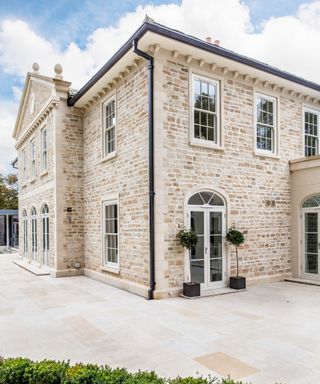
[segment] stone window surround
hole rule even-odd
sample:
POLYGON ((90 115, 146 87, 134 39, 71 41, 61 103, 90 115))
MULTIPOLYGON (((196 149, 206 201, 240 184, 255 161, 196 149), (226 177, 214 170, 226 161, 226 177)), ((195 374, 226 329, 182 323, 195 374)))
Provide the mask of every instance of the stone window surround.
POLYGON ((206 71, 194 70, 189 67, 189 144, 193 146, 197 146, 214 149, 224 150, 223 143, 223 81, 223 77, 216 75, 212 76, 208 76, 208 73, 206 71), (205 81, 214 82, 217 84, 217 137, 217 143, 199 139, 194 138, 194 123, 193 92, 193 80, 195 76, 205 81))
POLYGON ((50 225, 49 206, 47 202, 44 202, 41 207, 41 229, 42 245, 41 249, 42 257, 41 264, 48 265, 50 264, 48 258, 49 258, 50 244, 49 235, 50 237, 50 225), (46 257, 48 264, 44 263, 44 261, 45 257, 46 257))
POLYGON ((254 155, 264 157, 272 157, 270 158, 280 159, 279 152, 279 147, 280 139, 279 135, 280 129, 280 118, 279 97, 277 94, 268 92, 268 93, 255 89, 253 91, 253 104, 252 108, 253 112, 253 151, 254 155), (256 105, 256 101, 257 97, 263 97, 269 100, 273 101, 275 108, 275 118, 274 137, 273 150, 271 151, 259 149, 257 147, 257 122, 256 105))
POLYGON ((119 194, 115 193, 113 194, 109 194, 101 198, 101 270, 103 271, 110 272, 116 274, 120 274, 120 217, 119 213, 120 211, 119 194), (113 204, 117 205, 117 218, 118 222, 117 225, 118 249, 118 254, 117 252, 118 260, 118 264, 110 263, 104 264, 104 257, 105 241, 104 236, 105 236, 104 232, 105 212, 105 207, 109 205, 113 205, 113 204))
POLYGON ((27 150, 26 145, 21 149, 22 163, 22 172, 21 183, 21 187, 23 187, 26 185, 27 179, 27 150))
POLYGON ((36 137, 34 134, 33 138, 32 136, 29 143, 30 149, 30 183, 32 183, 36 178, 36 137))
POLYGON ((106 162, 104 161, 110 160, 117 156, 117 98, 116 89, 110 93, 103 99, 101 101, 101 162, 106 162), (105 108, 106 104, 110 103, 113 99, 115 102, 115 147, 114 151, 105 155, 105 108))
MULTIPOLYGON (((21 231, 23 238, 23 246, 26 241, 27 249, 27 254, 23 253, 23 257, 41 266, 43 265, 43 235, 44 235, 42 218, 48 218, 48 233, 50 237, 50 230, 51 223, 50 216, 50 203, 46 200, 42 200, 40 205, 33 203, 29 206, 25 206, 21 209, 22 215, 21 221, 23 226, 21 231), (34 260, 32 257, 32 244, 33 240, 32 225, 32 220, 36 221, 35 225, 36 230, 34 234, 34 239, 36 239, 36 256, 34 260), (43 208, 47 205, 48 211, 45 215, 43 212, 43 208), (25 228, 27 236, 25 239, 25 228), (40 255, 42 257, 39 259, 40 255)), ((48 248, 48 259, 49 257, 50 248, 48 248)), ((49 263, 50 265, 50 258, 49 263)))
POLYGON ((31 228, 31 249, 32 261, 36 261, 37 260, 38 248, 38 219, 36 207, 33 205, 31 208, 30 212, 31 228))
MULTIPOLYGON (((189 216, 188 218, 189 206, 188 201, 193 195, 202 191, 208 191, 219 196, 223 200, 224 204, 223 208, 224 210, 224 216, 225 224, 224 222, 225 229, 229 228, 230 222, 230 198, 227 191, 224 189, 220 188, 215 184, 198 184, 197 186, 191 189, 185 193, 184 198, 184 227, 187 228, 189 227, 189 216)), ((230 276, 231 271, 230 252, 230 248, 225 240, 224 242, 225 250, 225 272, 226 276, 230 276)), ((184 250, 184 277, 185 281, 190 281, 189 256, 189 252, 186 250, 184 250)))
POLYGON ((302 107, 302 144, 303 152, 302 156, 304 157, 308 157, 309 156, 305 156, 305 112, 309 112, 314 113, 318 115, 318 155, 320 152, 320 109, 315 107, 316 106, 311 106, 307 104, 303 104, 302 107))
POLYGON ((40 133, 41 151, 41 175, 47 172, 48 166, 48 136, 47 138, 48 131, 46 125, 45 125, 40 129, 40 133), (44 148, 44 139, 43 141, 44 136, 44 132, 46 132, 46 145, 44 148), (44 153, 46 153, 46 160, 44 163, 44 153))

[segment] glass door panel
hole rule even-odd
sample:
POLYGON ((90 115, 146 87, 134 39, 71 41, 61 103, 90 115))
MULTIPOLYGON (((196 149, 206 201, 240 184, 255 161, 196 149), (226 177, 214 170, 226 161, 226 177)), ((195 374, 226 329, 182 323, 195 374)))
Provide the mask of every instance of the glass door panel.
POLYGON ((319 254, 318 253, 318 242, 319 244, 318 235, 318 212, 306 212, 305 215, 305 263, 304 267, 305 269, 305 273, 312 274, 319 274, 318 258, 319 254))
POLYGON ((210 253, 209 251, 210 259, 209 282, 213 282, 222 281, 223 277, 223 271, 222 248, 222 212, 212 212, 212 210, 209 214, 209 226, 210 248, 210 253))
POLYGON ((190 258, 191 282, 205 283, 204 275, 205 276, 204 272, 205 262, 205 244, 204 221, 204 211, 191 211, 191 229, 197 234, 198 240, 197 246, 193 248, 190 253, 190 258))

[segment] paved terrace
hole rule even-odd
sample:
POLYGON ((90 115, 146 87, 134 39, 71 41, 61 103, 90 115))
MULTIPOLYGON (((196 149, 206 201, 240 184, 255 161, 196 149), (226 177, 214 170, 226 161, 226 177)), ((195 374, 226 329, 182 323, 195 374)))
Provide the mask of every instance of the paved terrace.
POLYGON ((320 378, 320 287, 309 286, 291 283, 280 283, 251 287, 246 292, 191 300, 180 298, 149 302, 141 298, 85 277, 75 277, 55 279, 48 276, 38 277, 11 263, 13 255, 0 255, 0 356, 25 356, 35 359, 51 358, 56 359, 69 359, 73 362, 91 362, 126 367, 130 370, 154 370, 159 374, 165 376, 208 374, 219 376, 229 373, 234 377, 255 383, 316 383, 320 378))

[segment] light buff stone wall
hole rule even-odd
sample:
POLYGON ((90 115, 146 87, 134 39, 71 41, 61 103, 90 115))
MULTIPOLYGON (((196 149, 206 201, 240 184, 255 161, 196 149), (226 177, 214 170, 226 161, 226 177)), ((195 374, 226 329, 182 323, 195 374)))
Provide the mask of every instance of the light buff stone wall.
MULTIPOLYGON (((142 63, 128 76, 123 80, 106 96, 105 101, 113 95, 116 95, 117 153, 115 158, 102 162, 102 103, 97 101, 84 116, 84 132, 83 136, 84 156, 84 182, 83 186, 84 196, 84 243, 85 265, 88 270, 101 271, 102 257, 102 200, 116 194, 119 198, 119 230, 120 274, 115 276, 143 285, 148 285, 149 272, 148 199, 148 141, 147 120, 148 116, 147 91, 147 72, 146 63, 142 63)), ((108 271, 102 273, 111 275, 108 271)))
MULTIPOLYGON (((240 272, 252 281, 256 279, 279 279, 291 273, 290 239, 291 235, 291 214, 289 161, 302 156, 302 105, 299 99, 264 88, 255 87, 251 84, 196 65, 194 61, 189 65, 160 50, 155 59, 155 146, 156 265, 157 297, 168 291, 175 292, 180 289, 184 280, 184 254, 176 239, 176 234, 185 224, 185 199, 192 189, 204 187, 219 191, 225 196, 227 203, 227 226, 233 224, 247 232, 246 243, 240 250, 240 272), (192 71, 203 76, 211 77, 221 82, 223 148, 215 149, 189 145, 189 103, 190 75, 192 71), (279 157, 272 158, 255 155, 253 145, 253 103, 255 91, 277 96, 279 108, 279 157)), ((46 120, 48 132, 48 173, 40 177, 40 127, 36 130, 37 176, 34 182, 29 181, 20 190, 20 216, 25 206, 29 214, 34 203, 40 216, 40 208, 45 200, 50 207, 50 264, 58 276, 81 272, 75 268, 75 262, 93 273, 98 272, 108 280, 116 278, 138 284, 135 289, 148 285, 149 270, 148 163, 148 133, 147 64, 140 61, 139 66, 114 87, 103 101, 97 101, 82 117, 82 111, 66 106, 68 83, 55 81, 55 92, 60 98, 60 105, 52 110, 46 120), (102 270, 102 201, 112 197, 119 198, 119 230, 120 272, 116 274, 102 270), (117 156, 107 160, 102 159, 102 103, 115 94, 116 99, 117 139, 117 156), (69 206, 73 212, 67 212, 69 206)), ((232 249, 226 251, 228 275, 235 273, 235 256, 232 249)), ((30 166, 30 139, 27 143, 27 165, 30 166)), ((39 86, 40 100, 45 103, 44 90, 39 86)), ((29 248, 31 251, 31 234, 29 225, 29 248)), ((20 242, 21 248, 23 243, 21 226, 20 242)), ((42 239, 39 231, 39 250, 42 239)))
POLYGON ((57 248, 57 273, 61 275, 72 273, 80 273, 80 269, 76 272, 75 266, 78 262, 83 269, 84 266, 83 215, 83 126, 82 117, 80 111, 74 108, 69 108, 66 104, 66 93, 62 99, 63 101, 56 112, 56 156, 57 166, 55 171, 57 223, 56 227, 57 239, 56 250, 57 248), (67 212, 67 208, 71 208, 71 212, 67 212))
MULTIPOLYGON (((42 252, 43 246, 41 212, 42 205, 47 203, 49 208, 49 240, 50 244, 49 253, 49 263, 52 268, 55 264, 55 216, 54 181, 55 155, 54 154, 54 114, 52 111, 22 147, 18 151, 19 171, 18 169, 19 189, 19 218, 20 222, 19 243, 20 255, 31 259, 31 210, 33 206, 36 208, 38 221, 38 248, 37 261, 42 264, 42 252), (47 151, 48 167, 46 172, 41 171, 41 130, 45 126, 47 130, 47 151), (24 208, 27 212, 28 216, 28 255, 23 255, 23 212, 24 208), (30 141, 35 139, 36 155, 36 176, 33 180, 31 177, 31 162, 30 141), (26 178, 24 179, 22 175, 22 150, 26 149, 26 178)), ((37 93, 35 95, 37 99, 37 93)))
MULTIPOLYGON (((247 231, 245 244, 240 251, 240 273, 251 279, 269 279, 280 278, 291 273, 290 236, 291 229, 290 178, 288 161, 301 156, 302 150, 302 103, 294 98, 274 92, 267 88, 255 88, 250 84, 199 67, 194 64, 189 66, 183 62, 175 61, 161 50, 156 59, 156 81, 157 107, 156 123, 159 118, 156 135, 157 155, 156 159, 157 185, 156 195, 157 215, 157 258, 160 259, 157 277, 158 286, 162 289, 181 287, 184 277, 184 261, 183 252, 176 240, 176 233, 184 226, 185 196, 194 188, 204 186, 221 191, 228 201, 227 212, 227 226, 234 224, 243 231, 247 231), (189 145, 189 101, 190 73, 193 71, 198 74, 220 80, 221 84, 224 148, 220 150, 189 145), (253 148, 253 91, 274 95, 278 98, 280 126, 279 159, 254 155, 253 148), (276 206, 270 206, 270 201, 274 201, 276 206)), ((233 250, 228 249, 228 274, 235 274, 235 256, 233 250)))
MULTIPOLYGON (((21 222, 20 239, 20 253, 23 254, 23 227, 22 220, 23 208, 28 211, 28 235, 29 251, 27 257, 31 260, 31 219, 30 215, 32 206, 36 206, 38 218, 38 255, 36 261, 41 264, 42 250, 42 233, 41 208, 44 203, 49 205, 50 228, 50 266, 54 275, 58 276, 79 273, 75 266, 76 261, 83 268, 83 182, 82 178, 83 172, 83 125, 80 111, 67 107, 68 88, 70 84, 56 79, 52 79, 52 90, 45 94, 41 81, 37 79, 32 82, 31 90, 27 95, 27 110, 30 103, 30 96, 33 92, 35 96, 35 105, 44 107, 52 96, 60 100, 56 107, 50 110, 43 122, 33 133, 19 150, 19 180, 20 185, 19 196, 19 213, 21 222), (41 130, 45 125, 47 129, 48 168, 46 172, 41 171, 41 130), (35 139, 36 166, 36 177, 31 180, 31 158, 30 143, 33 138, 35 139), (22 151, 26 147, 26 171, 27 177, 23 181, 22 172, 23 166, 22 151), (67 213, 67 207, 71 207, 72 212, 67 213), (38 80, 41 84, 35 84, 38 80), (44 94, 48 96, 46 100, 44 94)), ((21 125, 22 130, 28 120, 28 116, 26 112, 21 125)), ((42 109, 40 108, 31 115, 35 116, 42 109)))

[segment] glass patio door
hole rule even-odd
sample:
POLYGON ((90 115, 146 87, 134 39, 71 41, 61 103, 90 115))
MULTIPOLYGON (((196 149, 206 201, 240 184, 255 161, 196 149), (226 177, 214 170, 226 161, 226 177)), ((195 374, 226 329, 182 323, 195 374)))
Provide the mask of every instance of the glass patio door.
POLYGON ((198 240, 197 246, 190 251, 190 265, 191 281, 201 283, 201 288, 203 289, 216 288, 224 286, 224 278, 223 231, 224 226, 223 221, 224 217, 223 210, 216 210, 211 208, 197 208, 192 208, 189 213, 190 221, 190 228, 197 234, 198 240))
POLYGON ((209 274, 208 279, 208 283, 218 283, 223 281, 223 254, 222 250, 223 242, 222 235, 223 237, 223 213, 221 212, 209 211, 209 250, 208 255, 209 257, 208 264, 209 262, 208 269, 209 274))
POLYGON ((304 258, 302 267, 303 273, 306 277, 319 278, 319 249, 320 245, 319 232, 319 219, 320 217, 318 211, 310 211, 304 213, 304 258))

